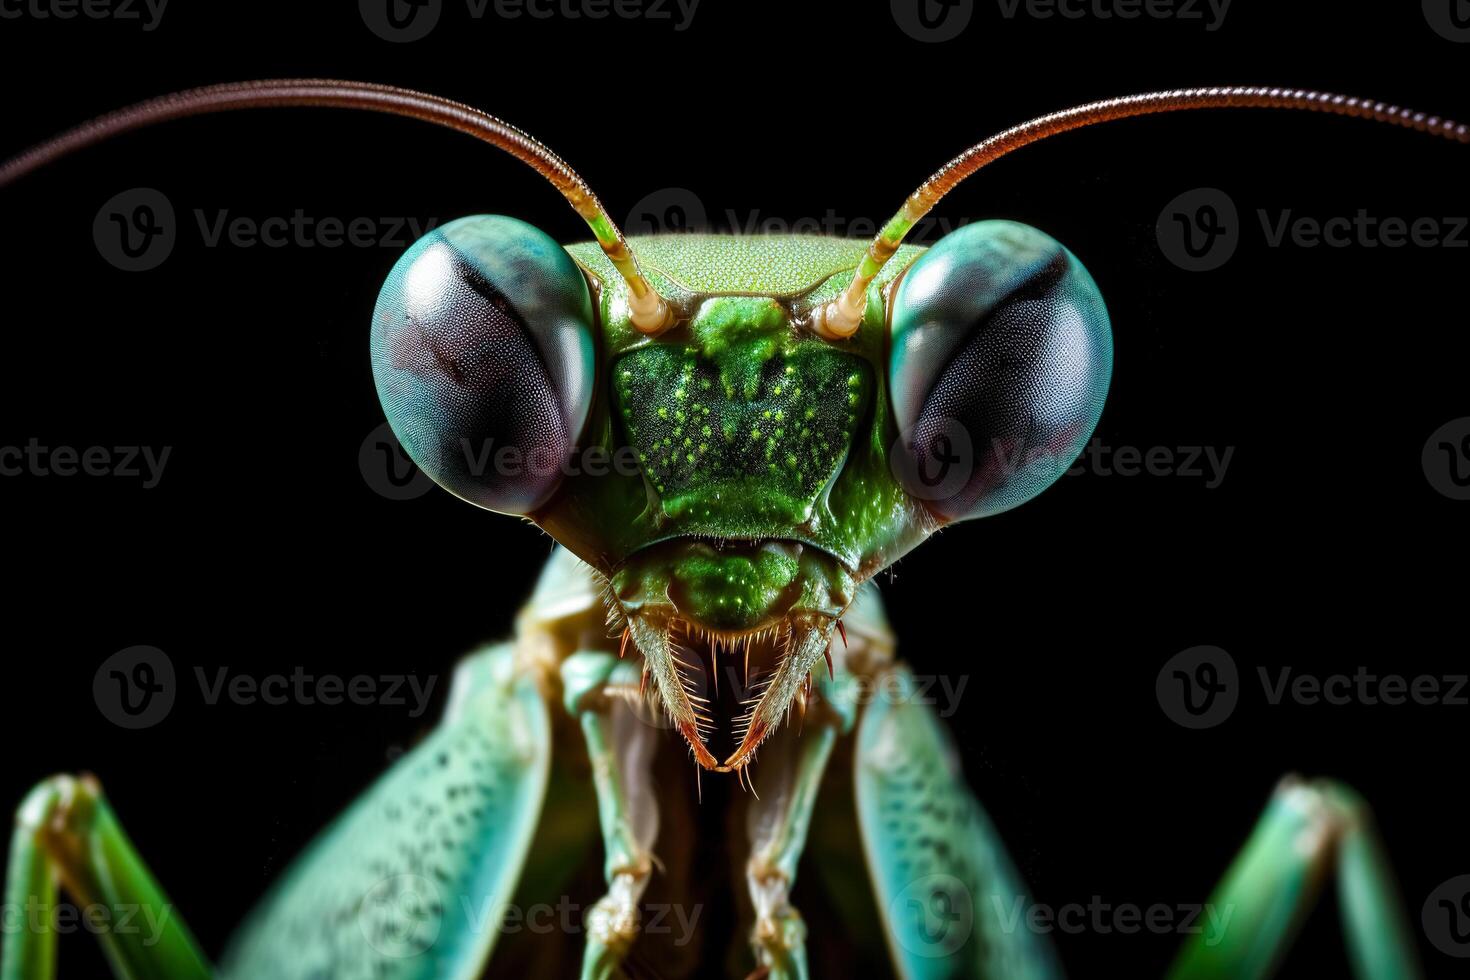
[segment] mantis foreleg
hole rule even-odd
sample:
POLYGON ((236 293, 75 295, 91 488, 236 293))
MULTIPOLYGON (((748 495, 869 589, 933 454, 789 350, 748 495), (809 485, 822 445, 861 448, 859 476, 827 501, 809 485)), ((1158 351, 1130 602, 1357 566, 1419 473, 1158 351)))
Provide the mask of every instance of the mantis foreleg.
POLYGON ((102 794, 100 784, 92 777, 55 776, 36 786, 19 808, 11 847, 5 908, 21 915, 20 927, 9 933, 0 961, 0 980, 52 980, 56 970, 56 914, 59 907, 57 881, 101 942, 116 977, 129 979, 163 977, 173 980, 209 980, 212 971, 192 935, 134 848, 102 794))

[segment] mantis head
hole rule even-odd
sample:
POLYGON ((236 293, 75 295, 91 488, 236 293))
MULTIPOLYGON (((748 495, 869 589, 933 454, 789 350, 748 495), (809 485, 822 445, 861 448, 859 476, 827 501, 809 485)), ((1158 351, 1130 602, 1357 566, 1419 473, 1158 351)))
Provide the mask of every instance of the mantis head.
POLYGON ((861 243, 786 237, 751 239, 687 235, 635 240, 645 274, 671 309, 670 324, 652 333, 634 323, 629 289, 596 246, 563 247, 515 218, 481 216, 448 223, 412 247, 391 273, 376 308, 371 342, 375 377, 388 418, 408 454, 444 488, 482 507, 531 519, 607 578, 610 632, 643 658, 659 699, 702 767, 739 770, 795 707, 804 709, 814 671, 830 669, 830 647, 859 585, 945 524, 1003 511, 1036 495, 1071 464, 1097 423, 1112 368, 1108 317, 1093 282, 1071 253, 1035 229, 1003 221, 967 225, 927 251, 908 247, 870 283, 861 324, 845 337, 826 336, 812 325, 820 310, 840 295, 862 253, 861 243))

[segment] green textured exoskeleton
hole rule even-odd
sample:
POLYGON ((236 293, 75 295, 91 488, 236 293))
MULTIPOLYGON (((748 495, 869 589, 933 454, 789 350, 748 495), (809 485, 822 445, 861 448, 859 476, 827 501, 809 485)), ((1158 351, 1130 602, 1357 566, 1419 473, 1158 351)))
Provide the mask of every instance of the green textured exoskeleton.
MULTIPOLYGON (((1379 112, 1351 100, 1265 89, 1189 90, 1096 103, 1021 125, 967 151, 921 186, 872 243, 817 237, 623 236, 579 177, 542 145, 492 117, 438 98, 381 86, 306 80, 211 86, 109 115, 0 167, 0 185, 81 145, 161 119, 223 109, 285 104, 365 108, 434 121, 478 136, 538 169, 586 219, 595 241, 565 247, 513 217, 475 216, 444 225, 411 247, 391 271, 372 316, 371 359, 378 394, 393 430, 415 462, 445 489, 483 508, 531 520, 559 542, 510 638, 462 661, 441 725, 345 812, 265 896, 214 970, 176 915, 147 938, 110 932, 101 938, 119 976, 414 980, 502 975, 748 975, 790 979, 871 967, 883 955, 901 977, 1042 980, 1062 974, 1045 934, 1028 926, 1026 888, 965 778, 950 737, 896 653, 873 578, 942 527, 1019 507, 1070 467, 1099 420, 1112 371, 1111 325, 1099 290, 1077 257, 1041 231, 1006 220, 967 224, 925 251, 902 238, 950 188, 993 158, 1053 133, 1127 115, 1215 106, 1331 107, 1467 139, 1464 126, 1379 112), (807 925, 789 897, 814 823, 811 857, 842 939, 833 964, 808 959, 807 925), (733 775, 743 789, 728 815, 700 808, 697 785, 703 771, 733 775), (533 926, 547 902, 578 911, 550 931, 533 926)), ((1234 924, 1192 939, 1178 957, 1175 978, 1257 978, 1271 973, 1329 871, 1336 871, 1355 969, 1379 980, 1417 976, 1414 953, 1365 806, 1343 786, 1286 781, 1212 902, 1234 924)), ((7 902, 49 905, 62 887, 79 901, 172 910, 90 778, 53 777, 21 805, 7 876, 7 902)), ((57 936, 46 928, 7 935, 0 980, 53 976, 57 936)))

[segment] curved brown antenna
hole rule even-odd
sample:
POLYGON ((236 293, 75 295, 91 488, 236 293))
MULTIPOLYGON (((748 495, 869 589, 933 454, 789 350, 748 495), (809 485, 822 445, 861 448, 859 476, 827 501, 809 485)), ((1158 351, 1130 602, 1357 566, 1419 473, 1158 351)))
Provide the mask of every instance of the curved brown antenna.
POLYGON ((171 120, 217 112, 272 107, 327 107, 373 111, 421 120, 474 136, 505 151, 533 168, 555 186, 588 225, 599 244, 627 284, 633 324, 644 333, 658 333, 674 320, 671 308, 643 276, 624 236, 584 180, 551 150, 521 130, 483 111, 443 98, 389 85, 322 79, 277 79, 218 84, 187 90, 151 99, 97 118, 62 133, 0 165, 0 188, 65 155, 126 132, 171 120))
POLYGON ((1100 101, 1045 115, 1008 129, 964 151, 926 180, 905 202, 870 244, 850 284, 836 299, 813 311, 810 327, 818 334, 829 339, 842 339, 855 333, 865 311, 867 288, 901 243, 908 232, 945 194, 982 167, 1022 147, 1057 134, 1103 122, 1165 112, 1211 108, 1267 108, 1309 110, 1377 121, 1417 130, 1470 144, 1470 126, 1379 102, 1308 90, 1258 87, 1213 87, 1155 92, 1100 101))

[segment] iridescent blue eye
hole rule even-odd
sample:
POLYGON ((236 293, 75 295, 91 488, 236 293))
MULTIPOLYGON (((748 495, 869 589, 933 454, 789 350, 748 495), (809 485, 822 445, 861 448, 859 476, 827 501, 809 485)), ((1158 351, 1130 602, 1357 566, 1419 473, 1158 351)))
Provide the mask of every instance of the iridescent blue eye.
POLYGON ((595 372, 592 303, 585 276, 563 248, 544 233, 514 218, 474 215, 451 222, 420 239, 397 262, 383 286, 375 309, 371 348, 373 371, 379 397, 395 434, 415 463, 450 492, 490 510, 521 515, 532 513, 554 494, 590 410, 595 372))
POLYGON ((892 403, 900 439, 893 466, 905 488, 947 521, 984 517, 1019 505, 1043 491, 1073 463, 1099 420, 1111 375, 1112 343, 1108 316, 1097 287, 1081 263, 1055 240, 1031 227, 1008 221, 985 221, 954 231, 917 259, 905 273, 892 300, 889 378, 892 403))

